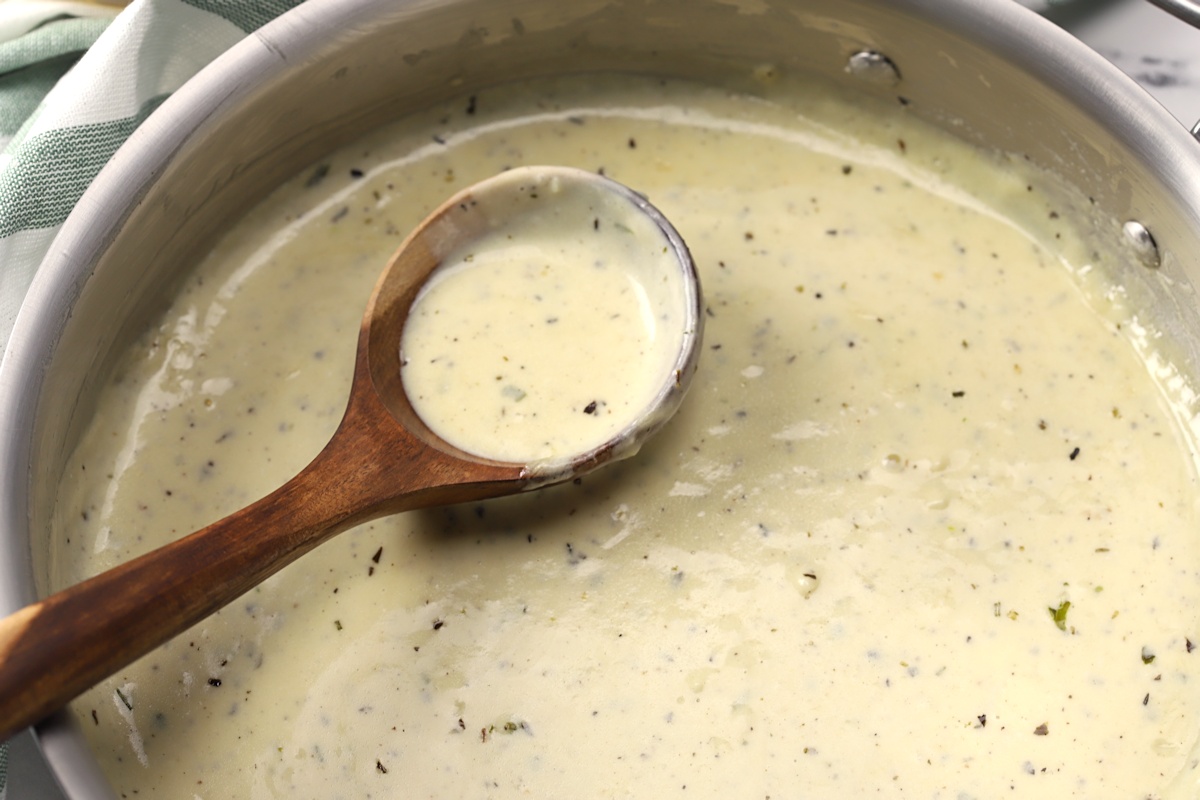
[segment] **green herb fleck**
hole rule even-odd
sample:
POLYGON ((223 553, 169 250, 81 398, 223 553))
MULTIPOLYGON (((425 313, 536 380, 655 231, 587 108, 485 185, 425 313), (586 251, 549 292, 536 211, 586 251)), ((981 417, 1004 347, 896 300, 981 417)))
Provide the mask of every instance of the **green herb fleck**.
POLYGON ((118 688, 115 692, 117 696, 125 707, 132 712, 133 707, 131 702, 129 698, 118 688))
POLYGON ((1154 662, 1157 656, 1147 646, 1143 646, 1141 650, 1141 658, 1144 664, 1150 664, 1154 662))
POLYGON ((1067 615, 1071 606, 1070 601, 1064 599, 1057 608, 1051 607, 1048 610, 1056 626, 1063 631, 1067 631, 1066 623, 1067 615))

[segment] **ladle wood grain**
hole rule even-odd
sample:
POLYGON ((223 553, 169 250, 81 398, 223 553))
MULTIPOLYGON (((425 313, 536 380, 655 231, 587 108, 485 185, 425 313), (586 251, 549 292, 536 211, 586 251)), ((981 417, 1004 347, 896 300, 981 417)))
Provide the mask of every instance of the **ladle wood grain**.
MULTIPOLYGON (((469 455, 438 439, 413 411, 401 384, 398 345, 406 316, 422 284, 451 249, 478 236, 489 223, 483 214, 471 213, 475 194, 486 182, 454 196, 424 221, 399 247, 376 286, 361 324, 350 398, 342 422, 330 442, 304 470, 272 494, 202 530, 49 597, 0 620, 0 740, 48 716, 82 692, 229 603, 288 564, 336 534, 369 519, 416 508, 478 500, 514 493, 577 475, 622 454, 619 441, 587 453, 553 475, 540 474, 525 465, 495 462, 469 455)), ((658 402, 669 412, 650 422, 655 430, 677 405, 695 368, 701 319, 694 266, 675 230, 642 200, 637 202, 663 225, 697 294, 687 302, 697 318, 668 389, 658 402)), ((598 180, 589 174, 569 169, 572 179, 598 180)))

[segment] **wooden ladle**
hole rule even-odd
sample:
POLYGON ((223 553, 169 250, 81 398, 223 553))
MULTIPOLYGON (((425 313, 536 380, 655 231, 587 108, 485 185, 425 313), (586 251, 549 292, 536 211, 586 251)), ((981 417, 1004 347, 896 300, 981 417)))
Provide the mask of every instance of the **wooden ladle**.
POLYGON ((570 478, 629 454, 668 419, 682 399, 697 362, 703 320, 698 279, 688 249, 670 223, 643 198, 620 184, 584 171, 555 167, 525 167, 508 171, 456 194, 419 225, 395 253, 375 288, 362 321, 348 407, 334 437, 306 468, 275 492, 208 527, 26 607, 0 621, 0 741, 49 715, 95 684, 227 604, 333 535, 370 519, 412 509, 508 495, 570 478), (483 209, 503 207, 505 194, 546 179, 571 182, 610 199, 613 192, 627 199, 629 214, 648 214, 662 231, 684 276, 684 342, 653 403, 628 427, 604 445, 551 464, 504 463, 473 456, 441 440, 415 413, 401 382, 399 345, 402 329, 419 289, 452 249, 480 237, 492 223, 483 209))

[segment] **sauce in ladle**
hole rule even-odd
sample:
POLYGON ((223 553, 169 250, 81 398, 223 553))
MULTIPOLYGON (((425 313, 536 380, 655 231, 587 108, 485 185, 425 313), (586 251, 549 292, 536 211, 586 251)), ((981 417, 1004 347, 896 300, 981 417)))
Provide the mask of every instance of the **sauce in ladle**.
POLYGON ((619 185, 583 171, 526 166, 498 176, 501 193, 473 189, 474 203, 466 212, 486 215, 489 227, 482 236, 455 249, 423 287, 413 305, 400 342, 404 390, 417 413, 437 435, 465 451, 502 462, 566 462, 626 436, 675 384, 686 342, 699 334, 696 294, 680 267, 680 241, 661 215, 644 213, 646 201, 619 185))

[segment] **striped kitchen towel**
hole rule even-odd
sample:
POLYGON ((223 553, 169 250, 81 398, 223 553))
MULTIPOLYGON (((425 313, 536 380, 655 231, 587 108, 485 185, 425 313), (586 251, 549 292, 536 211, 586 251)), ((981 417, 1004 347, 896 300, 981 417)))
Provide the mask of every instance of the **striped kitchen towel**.
POLYGON ((110 8, 82 3, 0 2, 0 144, 5 145, 0 155, 0 353, 9 338, 20 303, 50 243, 85 188, 124 140, 161 102, 206 64, 252 31, 302 0, 136 0, 114 18, 110 8))

